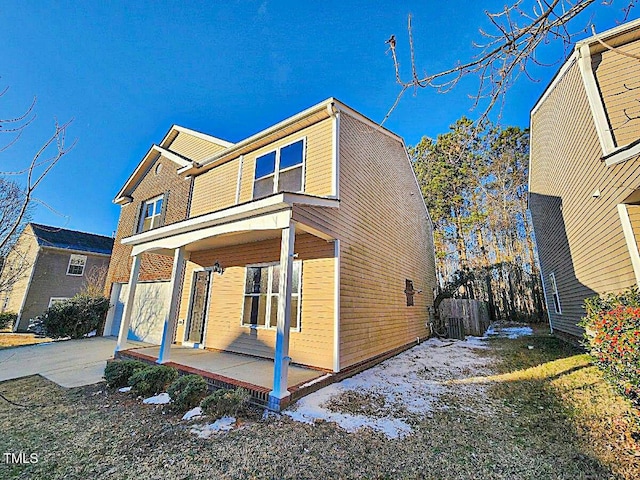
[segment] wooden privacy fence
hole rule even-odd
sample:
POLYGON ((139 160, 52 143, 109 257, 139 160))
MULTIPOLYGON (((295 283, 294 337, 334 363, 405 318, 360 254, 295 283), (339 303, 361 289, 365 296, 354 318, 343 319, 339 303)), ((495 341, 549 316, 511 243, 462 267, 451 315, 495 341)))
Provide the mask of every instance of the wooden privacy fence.
POLYGON ((464 335, 483 336, 490 324, 490 319, 487 303, 479 300, 463 299, 444 299, 439 306, 439 311, 440 317, 447 325, 447 329, 451 337, 464 339, 464 335))

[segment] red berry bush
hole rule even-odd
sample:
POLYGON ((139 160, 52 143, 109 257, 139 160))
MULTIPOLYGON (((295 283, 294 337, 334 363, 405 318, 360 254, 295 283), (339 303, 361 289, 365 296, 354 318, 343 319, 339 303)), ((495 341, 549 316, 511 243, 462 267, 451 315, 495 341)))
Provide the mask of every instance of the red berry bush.
POLYGON ((586 345, 596 365, 605 373, 605 377, 616 386, 638 406, 640 406, 640 293, 636 287, 619 294, 592 298, 585 301, 586 316, 581 323, 585 330, 586 345))

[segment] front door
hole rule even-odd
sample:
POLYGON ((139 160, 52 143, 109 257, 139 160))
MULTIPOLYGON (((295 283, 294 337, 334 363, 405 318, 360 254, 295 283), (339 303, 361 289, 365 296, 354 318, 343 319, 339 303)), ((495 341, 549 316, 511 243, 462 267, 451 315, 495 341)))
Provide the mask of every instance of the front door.
POLYGON ((201 344, 203 340, 206 314, 208 303, 208 296, 211 271, 198 271, 194 272, 192 292, 192 297, 189 315, 189 323, 185 340, 186 342, 194 344, 201 344))

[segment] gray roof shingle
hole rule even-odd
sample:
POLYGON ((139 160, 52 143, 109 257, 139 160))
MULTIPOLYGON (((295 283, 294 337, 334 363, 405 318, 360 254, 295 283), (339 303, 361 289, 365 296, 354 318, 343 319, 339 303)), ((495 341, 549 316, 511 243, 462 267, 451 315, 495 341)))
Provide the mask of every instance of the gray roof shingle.
POLYGON ((36 236, 39 245, 45 247, 50 247, 111 255, 114 239, 109 237, 88 233, 70 230, 57 227, 43 225, 34 223, 30 223, 36 236))

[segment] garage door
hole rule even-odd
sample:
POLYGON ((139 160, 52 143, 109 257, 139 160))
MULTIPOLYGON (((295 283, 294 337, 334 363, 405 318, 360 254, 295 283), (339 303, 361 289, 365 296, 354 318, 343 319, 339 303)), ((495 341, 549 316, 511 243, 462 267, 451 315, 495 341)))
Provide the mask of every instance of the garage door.
MULTIPOLYGON (((137 284, 130 326, 127 339, 155 344, 161 343, 164 320, 167 312, 167 299, 170 293, 170 282, 151 282, 137 284)), ((114 307, 114 315, 111 330, 111 335, 118 335, 128 292, 128 284, 114 284, 113 288, 120 288, 117 302, 114 307)))

